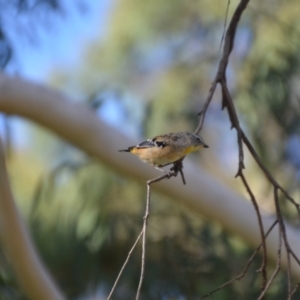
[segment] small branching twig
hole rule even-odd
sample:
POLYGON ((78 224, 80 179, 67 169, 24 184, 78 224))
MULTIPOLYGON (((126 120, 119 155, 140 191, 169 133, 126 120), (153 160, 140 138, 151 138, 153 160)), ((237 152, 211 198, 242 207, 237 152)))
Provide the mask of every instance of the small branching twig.
POLYGON ((270 172, 265 166, 254 149, 251 143, 243 131, 241 132, 242 136, 242 139, 244 143, 247 147, 251 155, 262 171, 270 183, 276 188, 281 191, 286 198, 288 200, 294 205, 297 210, 299 218, 300 218, 300 206, 289 194, 274 178, 271 174, 270 172))
POLYGON ((300 283, 297 283, 292 292, 291 294, 292 298, 295 293, 296 293, 300 286, 300 283))
MULTIPOLYGON (((205 295, 199 298, 199 300, 205 299, 213 294, 229 285, 234 282, 243 278, 247 272, 256 255, 262 246, 263 244, 261 243, 256 249, 249 259, 244 269, 241 274, 223 284, 216 289, 205 295)), ((278 220, 276 220, 271 226, 264 237, 264 239, 265 241, 269 234, 271 232, 278 222, 278 220)))
MULTIPOLYGON (((268 282, 266 283, 265 287, 262 291, 258 298, 258 300, 263 300, 265 295, 271 284, 279 272, 280 271, 281 261, 281 257, 282 239, 282 232, 279 224, 279 243, 277 253, 277 262, 276 267, 268 282)), ((278 219, 277 222, 279 222, 278 219)))
POLYGON ((279 203, 278 191, 278 187, 274 187, 274 198, 275 202, 276 212, 280 227, 284 244, 284 245, 286 249, 287 261, 287 265, 288 285, 288 300, 291 300, 292 294, 292 288, 291 269, 291 257, 290 259, 291 253, 291 248, 288 241, 285 225, 283 220, 279 203))
POLYGON ((227 23, 229 8, 230 4, 230 0, 228 0, 226 11, 225 15, 224 28, 220 44, 219 52, 220 51, 222 46, 225 35, 227 23))
POLYGON ((186 184, 183 169, 182 159, 174 163, 172 169, 171 167, 170 172, 166 173, 163 175, 147 181, 147 195, 145 212, 143 224, 143 227, 140 233, 135 242, 130 250, 124 263, 107 298, 107 300, 111 299, 111 297, 124 270, 128 262, 130 257, 136 246, 141 237, 143 237, 142 242, 142 251, 141 272, 139 282, 136 295, 136 300, 139 300, 140 296, 141 288, 143 283, 145 271, 146 249, 146 236, 147 230, 148 220, 150 213, 151 184, 155 183, 165 179, 169 179, 172 177, 177 177, 178 173, 180 173, 182 178, 183 183, 186 184))
POLYGON ((224 77, 221 82, 222 90, 222 98, 223 96, 222 105, 222 110, 226 107, 229 114, 229 116, 231 123, 231 128, 235 128, 237 132, 237 138, 239 154, 239 164, 238 171, 236 175, 236 177, 240 176, 242 172, 243 169, 245 169, 244 162, 243 144, 242 139, 242 132, 237 114, 235 107, 233 103, 232 98, 228 89, 226 81, 225 74, 224 77))
POLYGON ((217 73, 215 78, 213 81, 202 110, 198 114, 200 117, 199 123, 197 128, 195 131, 196 134, 199 134, 203 126, 204 121, 206 113, 213 96, 216 89, 217 84, 221 82, 224 78, 229 59, 229 57, 233 47, 235 34, 238 23, 243 12, 247 6, 250 0, 241 0, 234 13, 228 28, 226 32, 224 44, 222 57, 220 61, 217 73))
POLYGON ((146 247, 146 238, 148 219, 150 211, 150 206, 151 186, 152 184, 160 181, 164 179, 170 179, 171 177, 175 177, 179 174, 177 173, 180 172, 184 185, 185 181, 182 169, 183 165, 182 164, 182 159, 176 162, 175 162, 173 166, 168 173, 148 181, 147 182, 147 193, 146 208, 144 218, 143 228, 142 232, 143 236, 142 253, 141 271, 139 283, 136 296, 136 300, 139 300, 140 293, 144 277, 145 269, 146 247))
POLYGON ((107 298, 107 300, 110 300, 113 293, 122 274, 131 256, 131 255, 135 248, 143 233, 143 228, 136 240, 129 252, 125 261, 118 275, 110 292, 107 298))
POLYGON ((151 180, 147 181, 147 192, 146 209, 144 217, 144 220, 142 233, 143 237, 142 246, 142 252, 141 271, 140 278, 136 296, 136 300, 140 299, 139 298, 140 293, 142 284, 143 283, 145 268, 146 247, 146 238, 147 224, 150 211, 150 195, 151 191, 150 186, 152 182, 151 183, 151 180))
POLYGON ((258 204, 254 195, 248 184, 248 183, 242 171, 240 175, 240 176, 247 191, 250 196, 250 198, 255 209, 258 219, 260 232, 262 240, 263 255, 262 264, 259 270, 262 274, 263 279, 262 286, 262 290, 264 289, 266 284, 267 278, 267 273, 266 269, 267 261, 267 254, 266 239, 264 235, 264 229, 262 220, 258 204))

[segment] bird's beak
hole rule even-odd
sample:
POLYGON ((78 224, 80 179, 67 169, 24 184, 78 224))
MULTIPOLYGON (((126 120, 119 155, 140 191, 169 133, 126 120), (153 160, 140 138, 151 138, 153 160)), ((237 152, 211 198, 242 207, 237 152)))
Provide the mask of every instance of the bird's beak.
POLYGON ((205 144, 202 146, 205 148, 209 148, 209 146, 205 144))

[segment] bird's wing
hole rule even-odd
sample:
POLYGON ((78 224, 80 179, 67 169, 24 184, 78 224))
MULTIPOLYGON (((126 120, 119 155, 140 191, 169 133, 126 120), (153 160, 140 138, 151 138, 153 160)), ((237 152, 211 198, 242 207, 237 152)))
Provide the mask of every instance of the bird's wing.
POLYGON ((128 147, 128 149, 120 150, 118 151, 121 152, 131 152, 132 149, 143 149, 159 147, 161 148, 165 147, 166 144, 164 140, 163 142, 162 136, 157 136, 151 139, 148 139, 135 146, 128 147))
POLYGON ((136 146, 138 148, 151 148, 156 147, 163 148, 169 144, 167 141, 167 135, 162 135, 158 136, 155 136, 154 138, 144 141, 136 146))
POLYGON ((151 140, 153 139, 149 139, 145 141, 144 141, 137 145, 136 144, 136 148, 147 148, 156 147, 155 143, 151 140))

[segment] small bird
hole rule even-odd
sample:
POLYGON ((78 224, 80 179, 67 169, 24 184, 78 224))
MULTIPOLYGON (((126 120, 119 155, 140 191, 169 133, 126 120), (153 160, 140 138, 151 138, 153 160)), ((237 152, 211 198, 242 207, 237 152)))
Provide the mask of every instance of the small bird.
POLYGON ((129 152, 133 154, 138 156, 142 161, 148 163, 158 170, 165 171, 159 168, 176 162, 185 156, 190 153, 198 150, 202 148, 208 148, 208 145, 206 145, 201 137, 193 133, 187 132, 179 132, 177 133, 170 133, 162 135, 156 136, 141 143, 123 150, 119 150, 119 152, 129 152))

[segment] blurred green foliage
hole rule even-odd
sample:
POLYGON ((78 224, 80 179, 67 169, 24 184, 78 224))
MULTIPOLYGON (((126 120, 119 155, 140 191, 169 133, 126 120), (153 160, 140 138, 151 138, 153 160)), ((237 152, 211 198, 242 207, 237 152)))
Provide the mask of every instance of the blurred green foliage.
POLYGON ((300 26, 294 17, 299 11, 299 1, 277 1, 269 6, 256 6, 249 11, 255 21, 252 27, 253 42, 240 74, 239 83, 237 91, 238 106, 246 121, 256 144, 264 161, 273 172, 280 173, 280 165, 288 160, 287 151, 289 138, 294 135, 299 135, 300 129, 300 112, 299 89, 298 81, 300 60, 298 55, 300 47, 300 26))
MULTIPOLYGON (((72 70, 57 70, 50 80, 58 86, 66 83, 59 78, 70 78, 88 99, 109 90, 116 90, 129 118, 138 104, 144 111, 134 125, 141 130, 137 133, 149 136, 170 131, 193 130, 197 123, 196 113, 200 110, 211 83, 220 55, 219 49, 226 10, 226 1, 191 1, 119 0, 114 3, 105 37, 88 46, 81 66, 77 66, 72 70), (130 95, 131 101, 123 95, 130 95)), ((130 249, 141 229, 145 203, 146 187, 145 182, 134 182, 127 178, 122 178, 101 164, 71 155, 64 163, 56 164, 56 168, 26 155, 21 161, 15 153, 10 162, 11 179, 23 212, 26 216, 43 259, 68 297, 75 299, 81 296, 92 297, 96 293, 107 295, 130 249)), ((295 193, 299 193, 294 187, 300 182, 296 175, 298 166, 293 163, 288 151, 289 139, 294 135, 299 135, 299 54, 300 41, 298 16, 300 5, 298 0, 278 1, 251 1, 241 20, 227 74, 229 84, 243 124, 264 161, 274 174, 295 193)), ((147 241, 147 256, 145 280, 142 291, 142 299, 194 299, 213 290, 241 272, 252 252, 241 240, 226 233, 216 224, 209 223, 194 213, 158 194, 153 194, 147 241)), ((244 278, 213 295, 210 299, 226 300, 236 299, 251 300, 256 298, 260 290, 260 275, 256 271, 260 266, 260 258, 257 258, 244 278)), ((124 300, 134 298, 140 273, 141 249, 140 244, 130 259, 113 298, 124 300)), ((219 156, 227 155, 222 147, 227 137, 209 130, 210 125, 219 121, 220 96, 217 92, 208 114, 208 120, 205 124, 205 136, 216 135, 213 144, 221 149, 219 156)), ((21 299, 8 265, 1 264, 0 299, 21 299)), ((268 294, 269 300, 280 300, 286 298, 286 274, 280 273, 268 294)), ((64 145, 55 145, 57 156, 73 152, 64 145)), ((230 17, 238 1, 231 1, 229 12, 230 17)), ((36 146, 41 141, 37 135, 36 146)), ((269 266, 269 274, 275 266, 269 266)), ((219 127, 230 126, 222 123, 219 127)))
MULTIPOLYGON (((146 186, 117 176, 103 166, 92 163, 86 163, 75 166, 66 164, 55 170, 39 184, 31 210, 28 217, 36 243, 47 265, 65 292, 71 299, 75 299, 85 291, 95 289, 100 286, 104 293, 108 293, 129 251, 141 228, 144 210, 146 186)), ((194 299, 212 290, 219 285, 240 273, 251 252, 239 239, 226 235, 217 224, 208 224, 196 214, 158 194, 153 194, 151 202, 151 214, 147 239, 147 252, 145 284, 143 290, 144 299, 179 299, 183 296, 187 299, 194 299)), ((249 273, 241 283, 236 283, 216 294, 213 299, 234 299, 238 297, 245 299, 253 299, 259 292, 259 280, 255 270, 259 268, 259 258, 250 269, 249 273)), ((113 299, 133 299, 140 273, 141 251, 141 244, 134 252, 122 277, 113 299)), ((276 285, 275 290, 286 287, 283 280, 276 285)))
MULTIPOLYGON (((74 299, 87 290, 93 296, 93 290, 100 287, 103 294, 108 294, 127 255, 141 229, 145 202, 146 185, 121 178, 103 166, 90 163, 80 167, 75 171, 67 165, 51 175, 40 188, 30 216, 33 234, 45 261, 67 295, 74 299), (48 185, 53 181, 57 182, 56 187, 48 185), (58 184, 62 179, 65 184, 58 184)), ((196 299, 239 274, 253 252, 239 239, 226 234, 218 224, 209 224, 198 215, 158 194, 153 194, 151 201, 151 213, 147 238, 147 252, 145 282, 142 295, 146 299, 196 299)), ((260 275, 255 271, 260 268, 261 259, 257 258, 244 278, 214 295, 212 299, 254 299, 258 296, 260 288, 260 275)), ((112 299, 134 299, 140 273, 141 255, 141 243, 134 251, 112 299)), ((270 291, 269 299, 280 299, 287 287, 282 273, 270 291)))

